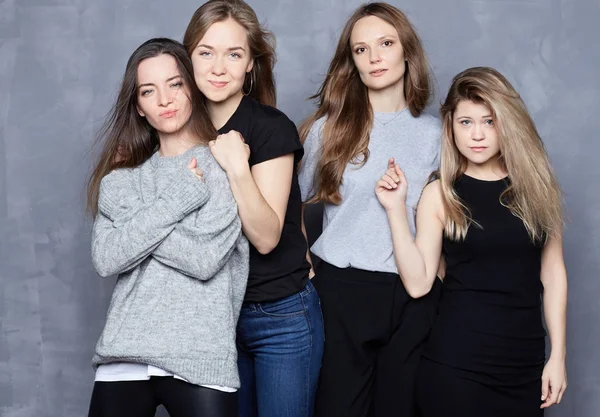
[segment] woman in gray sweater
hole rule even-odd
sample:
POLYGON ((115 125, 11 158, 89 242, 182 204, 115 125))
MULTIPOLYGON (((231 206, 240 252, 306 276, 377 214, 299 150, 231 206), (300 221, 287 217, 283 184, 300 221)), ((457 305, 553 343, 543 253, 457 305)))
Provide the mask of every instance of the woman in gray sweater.
POLYGON ((207 144, 216 137, 202 97, 194 83, 191 61, 180 43, 167 39, 153 39, 138 47, 129 60, 118 99, 101 135, 104 147, 89 183, 88 204, 95 217, 92 240, 92 257, 95 268, 102 277, 118 275, 104 329, 97 345, 93 361, 96 377, 89 414, 94 417, 151 417, 162 403, 172 417, 194 417, 199 416, 232 417, 237 415, 236 391, 239 386, 235 330, 246 286, 249 258, 247 239, 243 237, 237 207, 224 172, 212 156, 207 144))

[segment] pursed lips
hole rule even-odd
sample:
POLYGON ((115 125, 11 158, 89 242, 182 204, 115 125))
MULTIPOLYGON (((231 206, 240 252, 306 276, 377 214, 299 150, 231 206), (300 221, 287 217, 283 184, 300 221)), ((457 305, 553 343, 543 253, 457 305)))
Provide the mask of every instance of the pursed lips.
POLYGON ((160 113, 159 116, 165 118, 170 118, 175 116, 178 111, 178 109, 169 109, 171 110, 167 110, 160 113))

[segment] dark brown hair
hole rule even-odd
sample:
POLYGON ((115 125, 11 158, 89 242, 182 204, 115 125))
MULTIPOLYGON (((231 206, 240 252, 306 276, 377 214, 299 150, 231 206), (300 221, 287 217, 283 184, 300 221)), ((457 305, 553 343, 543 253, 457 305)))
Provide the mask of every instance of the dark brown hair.
POLYGON ((249 95, 261 103, 275 107, 276 103, 276 94, 273 70, 275 63, 275 39, 272 33, 264 29, 259 22, 254 10, 246 3, 240 0, 210 0, 197 9, 189 23, 184 36, 183 44, 189 55, 193 54, 200 41, 212 24, 232 19, 242 26, 247 32, 250 54, 253 61, 253 69, 247 74, 243 87, 243 91, 250 91, 249 95))
POLYGON ((158 149, 159 143, 158 132, 137 112, 138 89, 137 70, 139 65, 143 60, 165 54, 172 56, 176 61, 183 84, 188 93, 192 108, 190 119, 187 126, 200 143, 206 143, 214 138, 217 134, 210 119, 206 105, 206 99, 197 88, 194 80, 192 63, 184 48, 179 42, 164 38, 155 38, 147 41, 137 48, 128 61, 118 97, 98 135, 96 144, 101 144, 102 149, 94 169, 88 182, 87 199, 87 209, 95 216, 97 212, 98 196, 100 184, 103 178, 114 169, 136 167, 143 163, 158 149))
POLYGON ((310 98, 317 100, 318 109, 300 126, 300 136, 303 143, 315 122, 322 117, 326 118, 322 133, 323 152, 319 162, 315 197, 310 201, 320 201, 338 205, 341 201, 339 190, 347 163, 364 163, 368 158, 369 135, 373 125, 373 114, 368 95, 368 89, 362 82, 353 60, 350 38, 355 24, 361 19, 368 16, 376 16, 396 28, 407 61, 405 74, 404 93, 409 110, 414 117, 419 116, 427 105, 431 95, 431 87, 429 67, 422 44, 416 32, 404 14, 396 8, 386 3, 368 3, 359 7, 346 23, 339 40, 338 45, 324 81, 315 95, 310 98))

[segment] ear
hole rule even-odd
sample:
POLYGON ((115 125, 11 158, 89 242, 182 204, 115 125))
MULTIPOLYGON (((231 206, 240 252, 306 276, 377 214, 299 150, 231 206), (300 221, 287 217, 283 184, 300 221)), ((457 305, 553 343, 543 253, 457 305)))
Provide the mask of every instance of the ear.
POLYGON ((136 105, 136 109, 138 113, 141 117, 145 117, 145 113, 141 110, 139 106, 136 105))
POLYGON ((251 59, 248 65, 247 70, 246 72, 249 73, 252 71, 254 63, 254 59, 251 59))

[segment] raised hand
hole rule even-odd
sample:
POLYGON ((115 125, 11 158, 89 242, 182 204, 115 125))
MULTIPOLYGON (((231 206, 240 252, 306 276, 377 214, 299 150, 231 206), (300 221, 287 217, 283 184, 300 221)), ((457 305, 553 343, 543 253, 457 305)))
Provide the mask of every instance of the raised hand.
POLYGON ((189 164, 188 163, 188 168, 201 180, 203 180, 203 173, 201 169, 197 167, 197 161, 195 157, 192 157, 192 158, 189 164))
POLYGON ((395 164, 394 158, 389 159, 386 172, 377 183, 375 190, 378 200, 387 211, 396 209, 405 205, 408 187, 408 184, 405 175, 398 165, 395 164))

